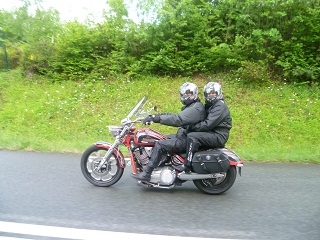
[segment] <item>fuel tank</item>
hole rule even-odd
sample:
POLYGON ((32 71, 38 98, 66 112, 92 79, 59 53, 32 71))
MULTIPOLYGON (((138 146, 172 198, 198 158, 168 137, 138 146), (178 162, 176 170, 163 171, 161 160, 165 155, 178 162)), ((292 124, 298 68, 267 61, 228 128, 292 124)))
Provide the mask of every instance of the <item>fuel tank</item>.
POLYGON ((135 134, 134 139, 135 144, 139 145, 140 146, 150 146, 150 147, 154 146, 156 141, 165 139, 168 138, 164 135, 152 129, 148 128, 142 128, 138 130, 137 130, 135 134))

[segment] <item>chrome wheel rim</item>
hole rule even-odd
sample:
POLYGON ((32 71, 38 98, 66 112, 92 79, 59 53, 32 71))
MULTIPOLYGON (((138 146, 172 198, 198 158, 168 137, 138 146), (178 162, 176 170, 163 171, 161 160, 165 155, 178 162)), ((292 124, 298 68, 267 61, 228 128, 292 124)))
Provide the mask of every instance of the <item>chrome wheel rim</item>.
POLYGON ((223 176, 212 179, 205 179, 201 181, 207 186, 213 186, 218 185, 224 181, 226 177, 227 174, 225 173, 219 173, 225 175, 223 176))
POLYGON ((87 169, 92 178, 98 181, 109 181, 114 177, 118 170, 117 161, 113 155, 109 158, 101 168, 98 172, 97 167, 102 160, 105 155, 107 151, 103 150, 98 150, 98 151, 91 153, 89 157, 88 158, 87 165, 87 169))

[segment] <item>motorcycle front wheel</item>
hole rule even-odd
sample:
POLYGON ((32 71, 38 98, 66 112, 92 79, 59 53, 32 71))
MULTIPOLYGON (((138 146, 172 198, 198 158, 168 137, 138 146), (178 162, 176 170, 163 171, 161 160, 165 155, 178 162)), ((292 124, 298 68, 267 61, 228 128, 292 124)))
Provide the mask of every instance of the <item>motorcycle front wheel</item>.
POLYGON ((113 153, 111 156, 104 164, 98 172, 97 167, 107 152, 107 149, 93 145, 84 152, 81 158, 81 170, 85 178, 91 183, 96 186, 103 187, 107 187, 112 185, 119 181, 123 174, 124 169, 120 167, 119 163, 115 155, 113 153))
POLYGON ((193 181, 196 187, 201 191, 207 194, 213 195, 217 195, 222 193, 226 191, 230 188, 231 188, 235 181, 237 173, 236 167, 235 166, 231 166, 227 172, 225 173, 223 177, 216 178, 210 179, 195 180, 193 181))

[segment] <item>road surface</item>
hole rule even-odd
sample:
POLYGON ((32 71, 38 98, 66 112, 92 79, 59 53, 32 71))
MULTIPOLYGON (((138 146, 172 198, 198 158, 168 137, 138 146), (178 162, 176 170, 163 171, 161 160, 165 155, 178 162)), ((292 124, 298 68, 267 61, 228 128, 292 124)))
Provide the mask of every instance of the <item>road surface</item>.
MULTIPOLYGON (((215 196, 203 194, 190 181, 172 190, 148 188, 137 186, 136 181, 130 177, 131 169, 127 167, 121 180, 109 188, 101 188, 91 185, 82 175, 80 168, 80 155, 70 154, 27 152, 0 150, 0 234, 3 238, 40 239, 93 239, 99 239, 98 234, 106 234, 111 237, 112 233, 125 234, 152 234, 155 240, 157 236, 163 239, 179 236, 185 239, 203 238, 224 239, 299 239, 316 240, 320 239, 320 164, 245 163, 241 177, 238 176, 232 188, 222 195, 215 196), (78 232, 78 235, 66 234, 70 232, 78 232), (58 235, 59 231, 68 235, 58 235), (87 233, 93 238, 85 238, 87 233)), ((134 235, 141 239, 145 236, 150 240, 150 235, 134 235)), ((118 235, 122 239, 127 235, 118 235)))

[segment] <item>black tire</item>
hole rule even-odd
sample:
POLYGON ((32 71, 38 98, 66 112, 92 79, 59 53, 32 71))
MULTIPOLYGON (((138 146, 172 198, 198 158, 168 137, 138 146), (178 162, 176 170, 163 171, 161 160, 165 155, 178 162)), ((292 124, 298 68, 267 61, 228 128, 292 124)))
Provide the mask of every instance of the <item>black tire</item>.
POLYGON ((227 191, 227 190, 231 188, 235 181, 237 173, 237 171, 235 166, 231 166, 227 172, 225 173, 224 177, 219 178, 215 179, 211 179, 195 180, 193 181, 196 187, 201 191, 207 194, 213 195, 217 195, 227 191))
POLYGON ((105 155, 107 151, 107 149, 99 147, 92 145, 84 152, 81 158, 81 170, 85 178, 91 183, 96 186, 103 187, 107 187, 112 185, 119 181, 123 174, 124 168, 120 168, 119 162, 113 153, 106 163, 99 172, 94 169, 100 162, 105 155))

